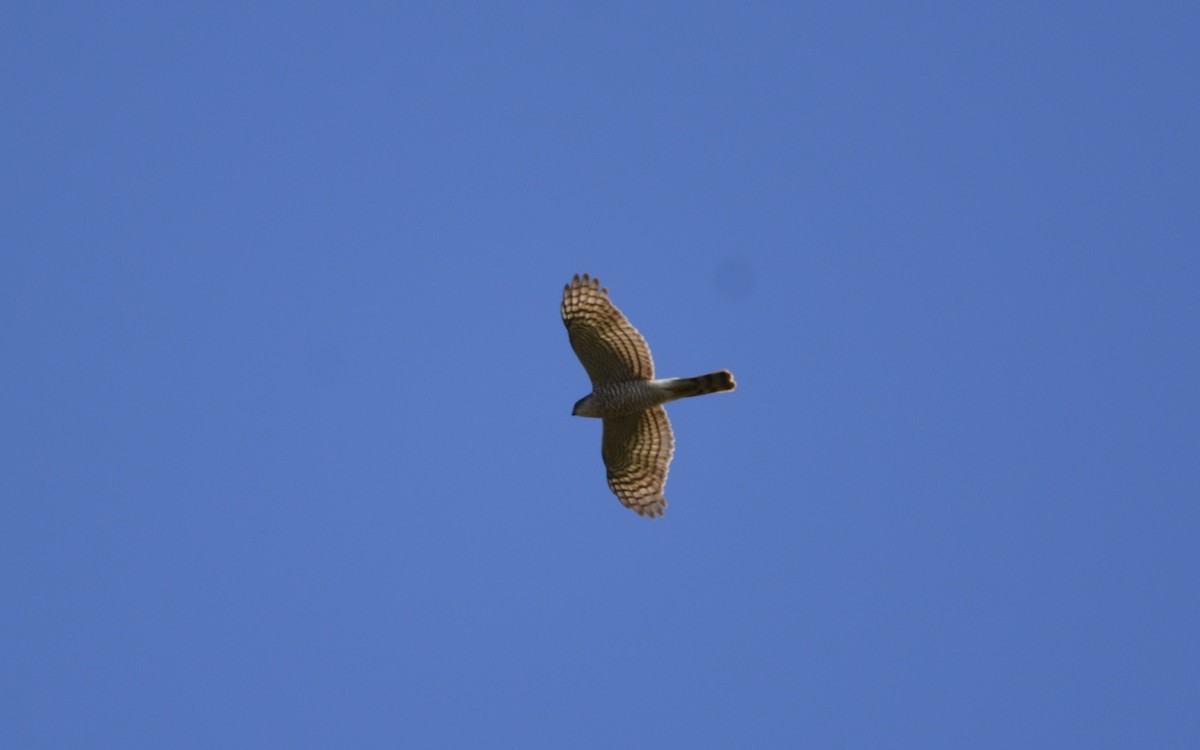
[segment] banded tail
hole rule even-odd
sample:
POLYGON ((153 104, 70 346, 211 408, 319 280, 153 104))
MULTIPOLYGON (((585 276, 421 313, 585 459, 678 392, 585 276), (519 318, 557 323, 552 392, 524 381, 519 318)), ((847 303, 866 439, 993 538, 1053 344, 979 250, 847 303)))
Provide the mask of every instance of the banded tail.
POLYGON ((737 387, 732 374, 728 369, 690 378, 671 379, 665 384, 668 391, 673 394, 674 398, 683 398, 733 390, 737 387))

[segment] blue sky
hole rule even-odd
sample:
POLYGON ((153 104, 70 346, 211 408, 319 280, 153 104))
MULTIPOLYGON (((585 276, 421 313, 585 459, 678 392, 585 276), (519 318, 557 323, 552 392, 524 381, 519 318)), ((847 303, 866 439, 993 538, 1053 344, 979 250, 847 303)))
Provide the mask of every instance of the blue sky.
POLYGON ((3 639, 4 748, 427 747, 1193 748, 1200 734, 1199 510, 1200 251, 1200 13, 1194 3, 468 3, 32 4, 0 11, 3 81, 0 286, 3 639), (568 416, 589 385, 557 315, 562 284, 580 271, 596 274, 651 343, 661 376, 733 370, 739 390, 670 407, 677 440, 665 519, 649 522, 622 508, 605 487, 597 422, 568 416))

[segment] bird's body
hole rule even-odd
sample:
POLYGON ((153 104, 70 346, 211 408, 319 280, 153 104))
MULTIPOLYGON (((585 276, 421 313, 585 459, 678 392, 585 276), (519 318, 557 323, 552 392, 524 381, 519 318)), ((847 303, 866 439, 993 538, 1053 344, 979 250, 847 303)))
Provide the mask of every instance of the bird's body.
POLYGON ((577 402, 572 415, 601 418, 624 415, 683 398, 735 389, 732 375, 726 370, 692 378, 680 378, 618 381, 595 386, 593 392, 577 402))
POLYGON ((575 404, 573 415, 604 419, 602 451, 610 487, 621 501, 639 514, 654 517, 662 514, 667 504, 663 492, 674 447, 674 438, 663 404, 682 398, 733 390, 737 387, 730 372, 725 370, 691 378, 654 379, 654 364, 644 338, 609 300, 607 290, 587 275, 575 276, 563 291, 562 314, 572 346, 592 381, 593 391, 575 404))

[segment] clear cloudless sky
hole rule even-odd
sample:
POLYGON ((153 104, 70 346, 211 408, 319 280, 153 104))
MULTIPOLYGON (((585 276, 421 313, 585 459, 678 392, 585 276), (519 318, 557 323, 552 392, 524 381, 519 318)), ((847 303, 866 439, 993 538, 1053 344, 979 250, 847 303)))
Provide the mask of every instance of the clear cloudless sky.
POLYGON ((19 3, 0 10, 0 508, 0 746, 7 748, 1194 748, 1200 745, 1200 398, 1200 7, 1194 2, 19 3), (596 274, 649 341, 663 377, 732 369, 739 390, 671 406, 677 441, 664 520, 641 520, 605 487, 598 422, 569 416, 589 386, 558 317, 561 289, 574 272, 596 274))

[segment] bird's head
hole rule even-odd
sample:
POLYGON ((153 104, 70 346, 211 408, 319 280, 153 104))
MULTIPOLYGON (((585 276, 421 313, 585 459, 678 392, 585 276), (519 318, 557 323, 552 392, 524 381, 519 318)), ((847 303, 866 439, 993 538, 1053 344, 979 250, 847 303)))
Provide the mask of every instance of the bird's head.
POLYGON ((593 410, 594 404, 593 396, 589 394, 575 403, 572 413, 573 416, 592 417, 599 417, 602 416, 593 410))

